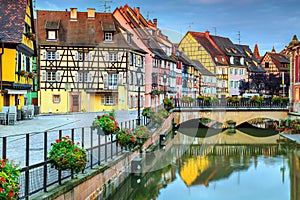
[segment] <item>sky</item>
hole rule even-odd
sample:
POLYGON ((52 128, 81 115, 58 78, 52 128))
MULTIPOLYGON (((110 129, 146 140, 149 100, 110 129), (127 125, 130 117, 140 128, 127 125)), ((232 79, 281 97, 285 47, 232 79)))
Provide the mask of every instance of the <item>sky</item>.
POLYGON ((112 13, 116 8, 127 4, 131 7, 140 7, 141 14, 147 19, 158 18, 158 26, 168 37, 172 42, 179 43, 182 38, 189 31, 204 32, 208 30, 211 34, 229 38, 235 44, 243 44, 248 45, 253 50, 255 44, 258 44, 259 50, 261 55, 271 51, 273 46, 278 53, 286 47, 292 39, 294 35, 298 35, 300 31, 300 0, 126 0, 67 0, 35 0, 36 10, 64 10, 72 8, 78 8, 78 11, 87 11, 87 8, 95 8, 97 12, 105 12, 104 4, 110 7, 112 13))

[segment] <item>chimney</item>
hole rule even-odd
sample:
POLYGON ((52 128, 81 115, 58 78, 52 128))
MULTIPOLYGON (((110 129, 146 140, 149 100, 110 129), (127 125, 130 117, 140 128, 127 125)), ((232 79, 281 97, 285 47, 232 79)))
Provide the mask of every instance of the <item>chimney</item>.
POLYGON ((95 9, 93 8, 88 8, 88 19, 95 19, 95 9))
POLYGON ((134 12, 135 10, 137 17, 138 22, 139 21, 140 15, 140 7, 136 7, 135 9, 134 7, 134 12))
POLYGON ((205 32, 205 37, 209 37, 210 33, 208 30, 205 32))
POLYGON ((70 8, 70 20, 73 21, 77 21, 77 8, 70 8))
POLYGON ((157 18, 154 18, 153 21, 154 26, 157 27, 157 18))

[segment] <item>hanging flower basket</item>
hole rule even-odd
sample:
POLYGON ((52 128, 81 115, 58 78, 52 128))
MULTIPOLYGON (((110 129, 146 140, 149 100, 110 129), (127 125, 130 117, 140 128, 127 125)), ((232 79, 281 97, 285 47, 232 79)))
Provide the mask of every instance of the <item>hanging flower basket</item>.
POLYGON ((118 144, 126 150, 130 150, 134 149, 137 144, 137 139, 136 137, 131 130, 126 128, 127 129, 121 130, 117 133, 117 138, 118 144))
POLYGON ((92 125, 98 128, 98 134, 103 135, 107 135, 114 134, 119 130, 118 123, 115 119, 114 114, 114 112, 110 112, 109 114, 105 114, 100 116, 97 116, 94 120, 92 125))
POLYGON ((52 148, 49 152, 49 159, 51 163, 51 167, 53 167, 58 170, 74 170, 75 173, 78 173, 84 170, 85 167, 87 162, 86 151, 85 149, 77 146, 80 143, 74 144, 74 142, 68 137, 70 136, 66 136, 56 140, 56 143, 52 144, 52 148))

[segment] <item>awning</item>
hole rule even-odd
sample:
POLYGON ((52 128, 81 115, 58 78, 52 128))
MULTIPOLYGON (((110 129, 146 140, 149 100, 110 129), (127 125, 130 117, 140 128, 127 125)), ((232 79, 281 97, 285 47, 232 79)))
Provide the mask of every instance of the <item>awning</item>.
POLYGON ((7 89, 7 94, 27 94, 27 90, 21 90, 7 89))

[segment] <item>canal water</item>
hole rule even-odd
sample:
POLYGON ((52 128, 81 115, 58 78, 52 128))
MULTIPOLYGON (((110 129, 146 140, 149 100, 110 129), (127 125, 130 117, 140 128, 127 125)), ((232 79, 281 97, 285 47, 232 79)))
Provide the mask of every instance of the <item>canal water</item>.
POLYGON ((145 155, 146 164, 149 158, 153 162, 151 168, 143 167, 148 169, 139 173, 132 173, 122 186, 117 189, 115 194, 107 199, 126 200, 186 200, 283 200, 300 200, 300 150, 287 150, 275 142, 278 136, 274 136, 262 138, 257 138, 250 136, 245 137, 244 133, 238 131, 236 134, 229 134, 225 132, 212 136, 217 138, 196 138, 187 136, 179 133, 171 141, 168 145, 154 153, 154 157, 145 155), (248 143, 244 140, 248 137, 248 143))

